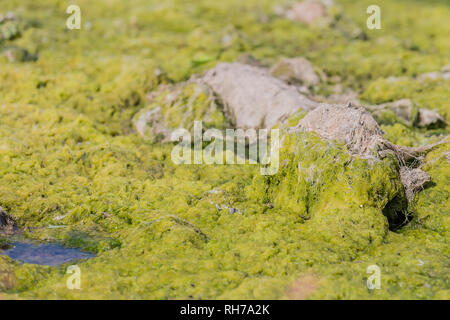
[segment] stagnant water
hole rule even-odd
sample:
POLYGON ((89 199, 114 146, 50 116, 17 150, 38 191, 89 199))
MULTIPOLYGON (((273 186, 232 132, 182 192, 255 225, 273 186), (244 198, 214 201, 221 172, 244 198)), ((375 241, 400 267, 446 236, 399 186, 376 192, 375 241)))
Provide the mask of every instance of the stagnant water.
POLYGON ((77 260, 86 259, 94 257, 95 255, 76 248, 68 248, 55 244, 41 244, 21 242, 15 242, 7 245, 0 246, 0 254, 6 255, 12 259, 25 263, 43 265, 54 266, 77 260))

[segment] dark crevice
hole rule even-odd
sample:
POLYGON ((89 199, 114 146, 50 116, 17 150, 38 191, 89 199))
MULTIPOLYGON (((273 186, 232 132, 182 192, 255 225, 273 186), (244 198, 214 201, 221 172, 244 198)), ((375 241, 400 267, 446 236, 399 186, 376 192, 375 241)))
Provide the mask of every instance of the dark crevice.
POLYGON ((411 221, 413 217, 413 213, 408 209, 408 201, 404 196, 398 195, 391 200, 391 201, 387 203, 385 207, 382 211, 385 216, 387 217, 389 225, 389 229, 392 231, 396 231, 400 229, 406 225, 411 221))

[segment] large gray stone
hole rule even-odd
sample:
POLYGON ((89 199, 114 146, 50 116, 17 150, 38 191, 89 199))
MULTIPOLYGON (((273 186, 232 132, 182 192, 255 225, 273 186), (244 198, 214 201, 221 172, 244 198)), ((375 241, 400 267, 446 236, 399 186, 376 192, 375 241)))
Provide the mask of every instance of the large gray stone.
POLYGON ((238 128, 270 128, 279 123, 287 119, 290 115, 299 110, 310 111, 317 107, 318 103, 308 98, 304 95, 294 86, 288 85, 279 79, 272 76, 267 70, 239 63, 221 63, 206 73, 200 80, 208 85, 222 102, 227 113, 232 117, 231 122, 238 128))

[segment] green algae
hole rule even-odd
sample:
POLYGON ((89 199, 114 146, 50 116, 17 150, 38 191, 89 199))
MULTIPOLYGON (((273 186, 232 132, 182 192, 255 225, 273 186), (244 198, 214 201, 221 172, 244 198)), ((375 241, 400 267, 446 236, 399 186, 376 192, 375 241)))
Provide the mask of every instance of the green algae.
POLYGON ((415 202, 416 220, 415 222, 422 227, 440 233, 445 236, 449 234, 449 227, 450 211, 448 210, 450 203, 450 190, 448 181, 450 181, 449 170, 449 150, 444 146, 434 151, 427 156, 426 163, 423 169, 432 176, 432 185, 416 196, 415 202))
MULTIPOLYGON (((152 144, 135 135, 132 120, 142 108, 155 108, 156 102, 147 102, 146 94, 161 85, 186 80, 222 61, 231 61, 248 52, 268 65, 282 57, 306 56, 330 77, 339 77, 345 85, 358 91, 364 101, 373 104, 409 98, 420 108, 436 109, 449 121, 449 80, 419 82, 414 77, 450 64, 448 19, 450 8, 445 2, 385 1, 381 7, 383 30, 365 30, 365 10, 372 1, 339 1, 334 24, 310 27, 280 18, 272 11, 276 1, 180 1, 134 1, 133 6, 123 1, 79 1, 84 23, 81 31, 64 30, 66 0, 13 0, 0 3, 0 12, 15 11, 27 25, 0 43, 3 49, 13 45, 39 55, 37 61, 0 61, 0 205, 17 219, 27 238, 79 247, 97 253, 95 258, 79 263, 82 273, 82 290, 67 290, 66 266, 52 267, 20 264, 0 255, 0 291, 8 298, 53 298, 256 299, 287 298, 287 289, 305 274, 314 274, 318 281, 317 289, 306 298, 331 299, 449 299, 449 248, 449 191, 448 144, 428 154, 423 168, 432 176, 432 184, 415 197, 413 221, 398 232, 389 231, 385 207, 397 197, 404 198, 394 160, 389 158, 375 163, 350 157, 341 145, 322 141, 313 135, 286 139, 277 176, 263 178, 257 166, 175 166, 170 159, 172 145, 152 144), (371 291, 366 288, 367 267, 374 263, 382 269, 382 289, 371 291), (429 19, 417 19, 414 12, 421 12, 429 19), (401 79, 393 83, 387 79, 393 75, 401 79), (233 215, 225 207, 239 209, 233 215)), ((383 127, 390 142, 411 146, 437 142, 439 134, 448 134, 448 130, 426 131, 411 128, 390 117, 383 127)), ((169 126, 187 125, 206 114, 206 93, 193 98, 193 112, 187 121, 181 117, 185 103, 163 104, 164 94, 159 99, 169 126)), ((222 113, 211 116, 211 126, 225 126, 222 113)), ((180 101, 190 101, 195 90, 188 86, 180 101)), ((300 113, 288 120, 291 127, 305 115, 300 113)), ((322 85, 331 92, 332 82, 322 85)))
MULTIPOLYGON (((320 138, 298 133, 285 136, 280 156, 282 160, 280 171, 274 176, 263 178, 257 177, 254 184, 255 192, 264 192, 259 196, 262 201, 273 203, 274 207, 294 213, 307 220, 307 224, 313 234, 319 235, 335 250, 342 250, 342 254, 351 256, 371 245, 381 243, 387 231, 387 221, 382 212, 389 202, 397 197, 401 198, 405 197, 398 173, 396 164, 393 159, 372 163, 362 159, 355 159, 346 152, 345 148, 322 142, 320 138), (262 187, 261 179, 265 179, 266 187, 262 187)), ((395 212, 387 212, 389 220, 395 219, 395 212)))
POLYGON ((222 106, 214 99, 213 94, 206 86, 198 83, 187 83, 182 84, 177 87, 168 87, 160 93, 153 97, 149 105, 142 109, 134 116, 133 121, 139 132, 144 138, 150 142, 158 142, 162 140, 169 140, 171 132, 179 128, 183 128, 192 132, 195 121, 201 121, 205 129, 210 128, 215 128, 221 130, 230 127, 230 123, 226 119, 222 106))
POLYGON ((23 23, 13 14, 9 13, 8 15, 8 13, 4 15, 0 15, 0 42, 9 41, 13 40, 19 37, 20 37, 21 34, 24 27, 23 23))
MULTIPOLYGON (((361 97, 366 101, 372 104, 377 104, 385 102, 394 101, 404 98, 409 98, 418 106, 422 108, 433 109, 437 111, 448 121, 449 117, 450 104, 445 94, 450 90, 450 85, 448 80, 430 80, 420 81, 408 78, 401 78, 397 80, 378 79, 370 84, 361 97)), ((414 115, 412 115, 411 119, 414 119, 414 115)))

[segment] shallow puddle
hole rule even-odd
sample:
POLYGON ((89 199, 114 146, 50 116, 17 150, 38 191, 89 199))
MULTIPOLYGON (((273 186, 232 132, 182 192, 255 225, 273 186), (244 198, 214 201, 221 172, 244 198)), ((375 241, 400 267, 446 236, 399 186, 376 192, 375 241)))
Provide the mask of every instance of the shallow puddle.
POLYGON ((37 264, 41 265, 54 266, 77 260, 91 258, 95 256, 94 254, 82 251, 76 248, 66 248, 57 244, 39 244, 19 242, 16 242, 11 244, 0 246, 0 253, 8 256, 12 259, 31 264, 37 264))

